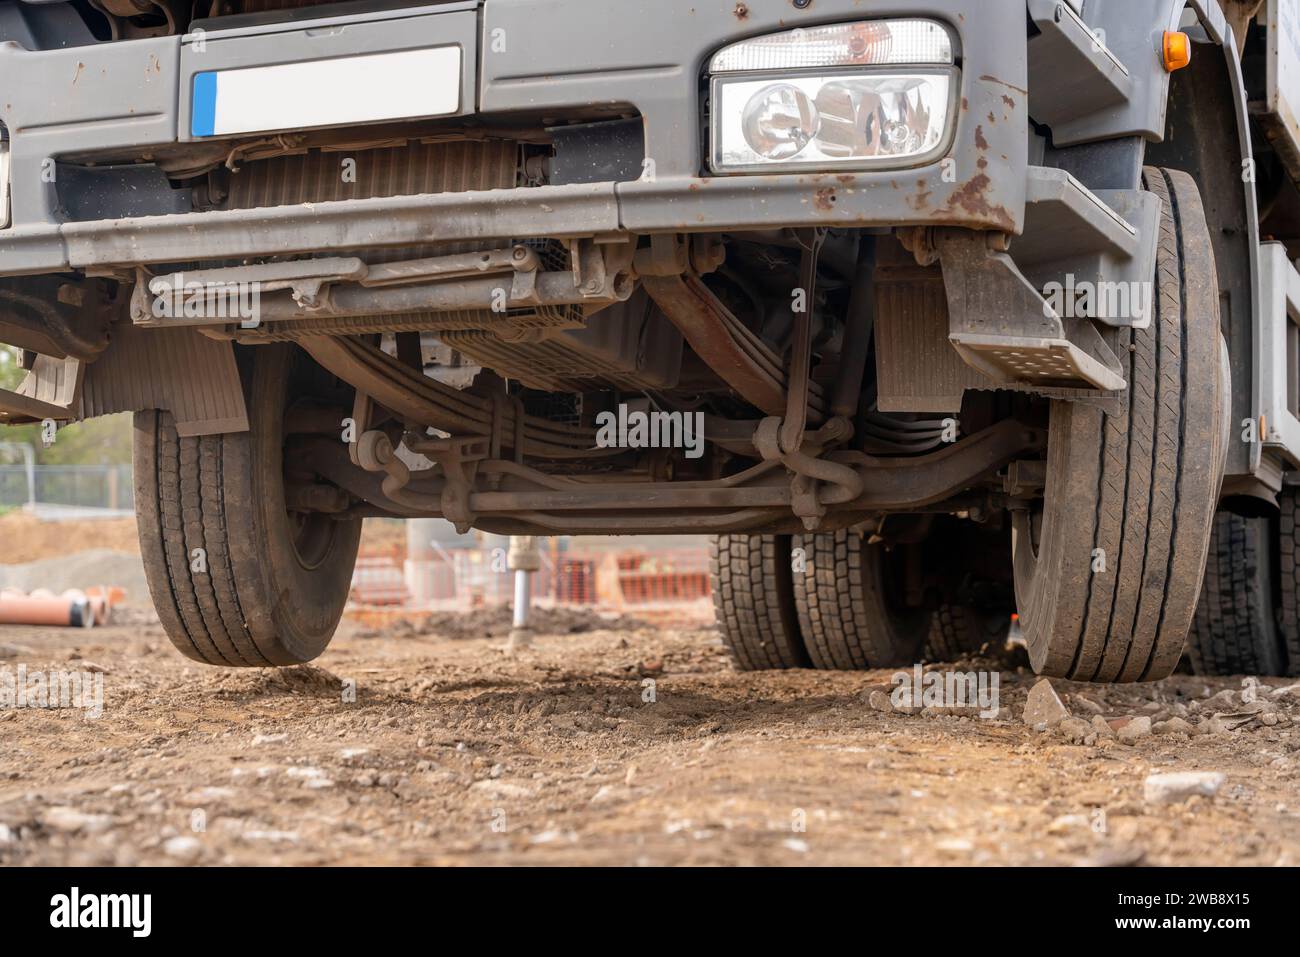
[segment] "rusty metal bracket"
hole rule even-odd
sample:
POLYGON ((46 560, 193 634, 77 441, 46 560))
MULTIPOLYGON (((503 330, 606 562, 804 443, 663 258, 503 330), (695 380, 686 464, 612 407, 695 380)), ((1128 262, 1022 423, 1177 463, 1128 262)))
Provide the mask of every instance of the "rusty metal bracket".
POLYGON ((58 277, 35 276, 7 279, 0 283, 0 342, 59 359, 72 356, 91 363, 109 346, 109 309, 103 308, 108 301, 97 286, 87 286, 66 282, 58 277))
POLYGON ((471 506, 471 497, 474 493, 479 464, 490 459, 490 440, 478 437, 449 437, 444 439, 428 439, 420 441, 418 451, 433 459, 442 469, 446 481, 440 497, 441 515, 453 524, 461 534, 469 532, 477 517, 471 506))

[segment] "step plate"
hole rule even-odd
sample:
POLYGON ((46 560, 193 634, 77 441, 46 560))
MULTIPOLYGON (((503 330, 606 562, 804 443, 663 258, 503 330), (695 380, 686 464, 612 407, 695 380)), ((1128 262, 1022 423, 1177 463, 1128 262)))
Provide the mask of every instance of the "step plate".
POLYGON ((1061 339, 955 334, 949 337, 953 345, 971 365, 997 381, 1064 388, 1082 388, 1109 391, 1126 389, 1126 381, 1068 340, 1061 339))

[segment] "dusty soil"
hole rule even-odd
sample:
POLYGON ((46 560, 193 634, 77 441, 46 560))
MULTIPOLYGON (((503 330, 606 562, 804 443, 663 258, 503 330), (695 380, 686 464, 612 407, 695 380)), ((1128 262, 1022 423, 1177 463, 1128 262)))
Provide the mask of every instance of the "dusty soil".
POLYGON ((103 676, 104 712, 95 720, 73 710, 0 710, 0 864, 271 863, 630 864, 1300 864, 1300 692, 1269 693, 1287 682, 1267 682, 1253 705, 1240 703, 1241 681, 1177 677, 1157 685, 1122 688, 1055 684, 1077 722, 1044 731, 1026 726, 1021 714, 1033 678, 1004 660, 998 718, 878 710, 888 673, 735 673, 712 631, 592 621, 589 629, 541 636, 529 652, 506 658, 498 638, 458 639, 420 627, 370 632, 350 624, 314 668, 226 671, 197 666, 175 654, 155 623, 82 632, 0 628, 0 671, 85 669, 103 676), (1177 770, 1218 771, 1227 777, 1215 795, 1173 804, 1148 803, 1143 794, 1147 774, 1177 770), (1107 733, 1080 730, 1098 712, 1110 716, 1183 717, 1198 733, 1150 733, 1126 745, 1107 733))

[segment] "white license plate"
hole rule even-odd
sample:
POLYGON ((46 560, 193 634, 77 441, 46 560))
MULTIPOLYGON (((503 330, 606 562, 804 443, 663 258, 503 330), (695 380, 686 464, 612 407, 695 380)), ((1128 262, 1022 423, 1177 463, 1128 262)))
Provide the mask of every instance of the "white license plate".
POLYGON ((193 80, 191 122, 193 136, 202 137, 448 115, 460 110, 461 51, 459 45, 198 73, 193 80))

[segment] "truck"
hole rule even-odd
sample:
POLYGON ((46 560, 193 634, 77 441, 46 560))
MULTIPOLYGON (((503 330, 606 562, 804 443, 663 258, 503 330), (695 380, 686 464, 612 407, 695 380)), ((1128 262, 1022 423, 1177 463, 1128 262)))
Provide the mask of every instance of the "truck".
POLYGON ((320 656, 340 623, 365 517, 443 517, 460 529, 524 536, 709 533, 718 624, 739 668, 881 668, 970 651, 1005 637, 1014 615, 1036 673, 1098 683, 1163 679, 1186 660, 1203 673, 1295 674, 1300 667, 1300 335, 1300 0, 0 0, 0 341, 17 349, 26 379, 0 396, 0 421, 58 428, 99 415, 133 412, 136 502, 144 567, 163 627, 182 654, 216 666, 290 666, 320 656))

